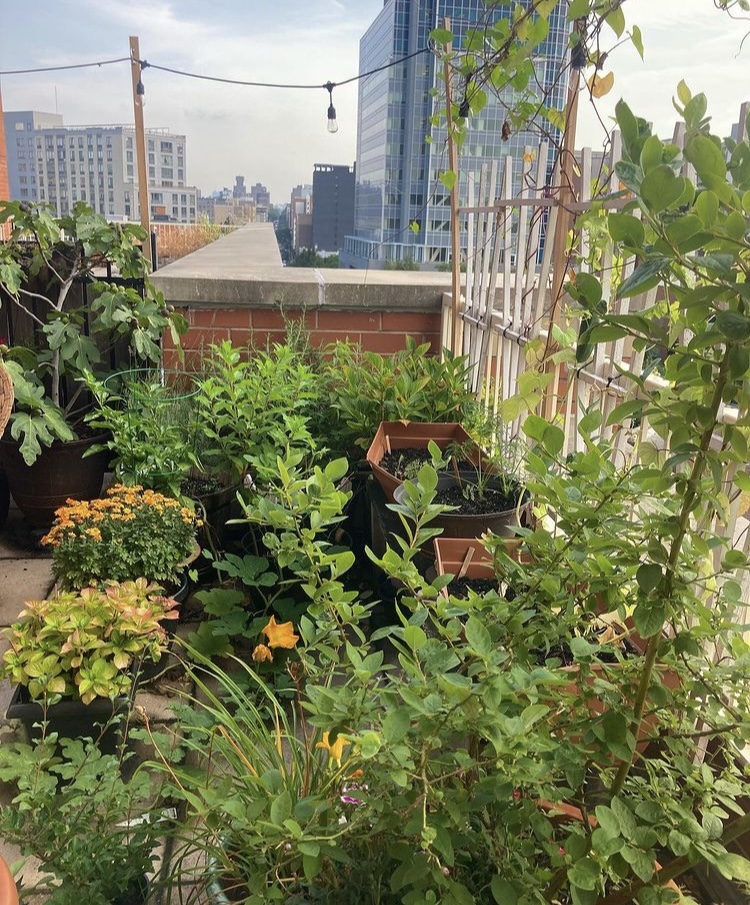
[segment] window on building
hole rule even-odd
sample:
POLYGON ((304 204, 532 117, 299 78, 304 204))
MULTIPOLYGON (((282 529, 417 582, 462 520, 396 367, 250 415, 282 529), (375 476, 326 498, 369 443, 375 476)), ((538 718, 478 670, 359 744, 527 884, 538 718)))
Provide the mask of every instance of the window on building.
POLYGON ((173 172, 172 168, 162 168, 161 172, 162 178, 171 180, 173 177, 173 172))
POLYGON ((148 149, 149 151, 153 151, 154 149, 154 141, 152 140, 148 140, 148 149))
POLYGON ((15 125, 15 130, 18 131, 24 131, 24 123, 22 122, 17 122, 15 125))
POLYGON ((148 163, 151 164, 155 164, 155 153, 149 153, 148 156, 148 163))
POLYGON ((173 152, 173 143, 170 141, 160 141, 160 152, 173 152))
POLYGON ((131 177, 134 175, 134 169, 132 164, 128 164, 126 168, 127 175, 131 177))
POLYGON ((127 137, 126 140, 126 148, 129 148, 128 149, 133 147, 133 138, 131 137, 127 137))
POLYGON ((149 177, 153 179, 155 179, 155 167, 153 166, 148 167, 149 173, 149 177))

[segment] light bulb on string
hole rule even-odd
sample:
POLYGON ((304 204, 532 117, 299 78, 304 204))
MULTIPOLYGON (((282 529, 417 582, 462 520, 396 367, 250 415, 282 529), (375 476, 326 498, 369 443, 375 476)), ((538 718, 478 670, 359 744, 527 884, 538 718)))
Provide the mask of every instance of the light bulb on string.
POLYGON ((336 118, 336 111, 332 101, 332 91, 336 84, 329 81, 323 86, 329 91, 329 105, 327 113, 327 131, 332 134, 338 132, 338 126, 336 118))
POLYGON ((136 96, 135 100, 136 104, 140 107, 144 107, 146 103, 145 94, 145 88, 140 78, 136 86, 136 96))

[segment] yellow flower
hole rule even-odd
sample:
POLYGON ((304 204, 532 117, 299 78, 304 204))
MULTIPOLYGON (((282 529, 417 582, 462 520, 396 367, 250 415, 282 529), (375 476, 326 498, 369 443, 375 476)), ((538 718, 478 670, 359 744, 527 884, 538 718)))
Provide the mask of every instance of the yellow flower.
POLYGON ((271 648, 279 647, 289 649, 293 649, 299 640, 299 636, 294 633, 292 621, 277 625, 274 615, 270 617, 269 623, 260 631, 268 637, 268 647, 271 648))
POLYGON ((316 748, 322 748, 326 751, 330 760, 335 761, 337 766, 340 767, 344 749, 350 745, 350 742, 346 741, 340 733, 332 744, 329 740, 329 731, 323 732, 323 739, 316 744, 316 748))
POLYGON ((101 541, 102 539, 101 531, 95 527, 91 527, 86 529, 85 533, 96 541, 101 541))
POLYGON ((256 662, 273 661, 273 656, 272 652, 265 644, 258 644, 252 652, 252 659, 256 662))

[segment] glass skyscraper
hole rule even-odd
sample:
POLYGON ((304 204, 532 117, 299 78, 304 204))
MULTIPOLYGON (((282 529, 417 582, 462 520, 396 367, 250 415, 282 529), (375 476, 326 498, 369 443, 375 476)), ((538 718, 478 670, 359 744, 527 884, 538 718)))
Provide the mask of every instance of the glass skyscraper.
MULTIPOLYGON (((445 128, 430 124, 443 98, 443 66, 435 54, 426 52, 360 80, 359 95, 354 233, 346 238, 342 263, 363 268, 376 262, 411 260, 423 265, 432 266, 450 261, 450 195, 439 180, 439 174, 448 168, 445 128), (410 226, 413 222, 419 226, 416 233, 410 226)), ((427 47, 430 32, 449 19, 456 49, 462 48, 466 31, 478 27, 490 17, 508 16, 513 7, 502 5, 492 8, 480 0, 385 0, 383 8, 360 42, 360 73, 368 72, 427 47)), ((479 174, 482 164, 512 154, 520 159, 526 146, 537 147, 540 135, 522 131, 503 141, 503 125, 508 115, 500 99, 488 91, 488 103, 480 113, 470 117, 467 137, 459 152, 460 202, 466 204, 468 179, 479 174)), ((566 20, 567 3, 563 2, 550 18, 549 34, 535 55, 536 76, 548 106, 563 110, 568 85, 566 62, 569 26, 566 20)))

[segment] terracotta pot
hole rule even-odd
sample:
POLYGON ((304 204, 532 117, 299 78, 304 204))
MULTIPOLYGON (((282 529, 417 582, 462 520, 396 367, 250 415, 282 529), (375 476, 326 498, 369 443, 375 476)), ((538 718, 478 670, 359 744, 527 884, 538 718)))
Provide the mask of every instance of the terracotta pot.
POLYGON ((429 441, 434 441, 442 451, 452 444, 463 444, 472 439, 460 424, 450 422, 436 423, 397 421, 395 422, 381 422, 367 453, 366 457, 376 479, 383 489, 389 501, 394 503, 394 491, 403 481, 380 466, 380 462, 386 454, 395 450, 411 448, 427 450, 429 441))
POLYGON ((13 498, 25 517, 34 527, 45 528, 50 526, 54 520, 56 509, 64 505, 67 499, 90 500, 98 497, 101 492, 108 452, 103 450, 84 458, 84 454, 95 444, 103 442, 103 435, 67 442, 57 442, 49 447, 43 447, 40 455, 31 466, 26 464, 19 451, 20 443, 11 439, 0 439, 0 465, 4 468, 13 498))
MULTIPOLYGON (((433 539, 436 572, 440 575, 450 574, 459 578, 497 580, 492 558, 489 552, 478 538, 456 538, 443 536, 433 539)), ((509 538, 504 540, 506 551, 513 559, 519 559, 522 540, 509 538)), ((450 585, 443 589, 443 593, 448 597, 450 585)))
POLYGON ((3 905, 18 905, 19 901, 16 884, 8 866, 2 857, 0 857, 0 902, 3 905))

